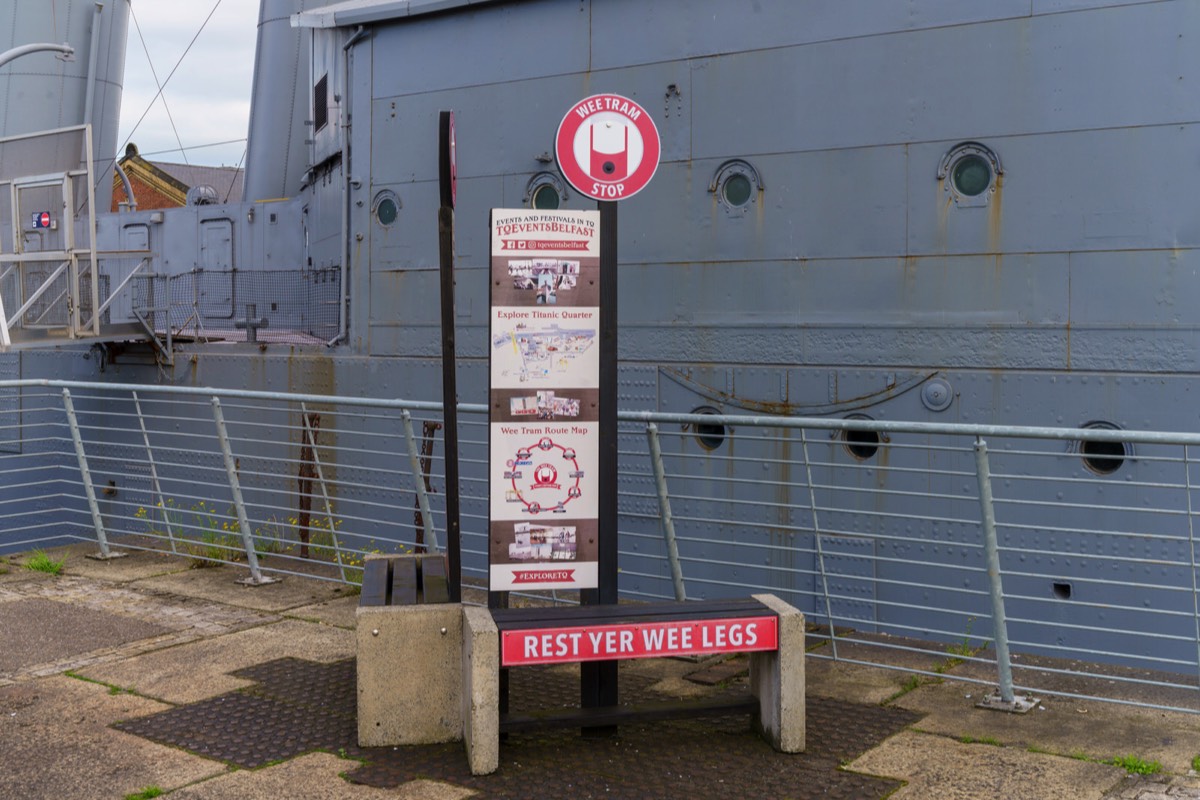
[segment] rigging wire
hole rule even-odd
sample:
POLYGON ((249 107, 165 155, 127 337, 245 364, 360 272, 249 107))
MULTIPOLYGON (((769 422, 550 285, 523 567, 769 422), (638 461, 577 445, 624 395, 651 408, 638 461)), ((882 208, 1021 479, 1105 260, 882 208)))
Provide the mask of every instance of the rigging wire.
MULTIPOLYGON (((158 97, 169 82, 221 4, 222 0, 216 0, 215 4, 191 40, 183 53, 177 61, 160 88, 132 129, 126 139, 118 149, 118 152, 123 152, 146 117, 149 113, 158 97)), ((102 177, 113 167, 118 157, 114 154, 99 172, 102 177)), ((97 180, 96 187, 98 188, 103 178, 97 180)))
POLYGON ((186 165, 188 164, 186 152, 165 96, 162 83, 160 82, 145 40, 131 3, 130 10, 130 15, 135 27, 158 91, 156 96, 161 96, 163 105, 186 165))
POLYGON ((175 148, 144 152, 139 151, 139 155, 143 157, 154 156, 179 152, 182 150, 188 150, 190 151, 226 145, 247 142, 246 137, 235 139, 189 146, 184 148, 175 148))

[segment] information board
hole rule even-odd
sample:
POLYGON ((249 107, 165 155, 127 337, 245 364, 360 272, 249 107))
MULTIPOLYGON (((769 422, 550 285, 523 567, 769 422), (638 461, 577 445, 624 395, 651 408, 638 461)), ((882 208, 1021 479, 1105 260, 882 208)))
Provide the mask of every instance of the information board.
POLYGON ((489 452, 489 588, 492 592, 519 589, 588 589, 598 587, 599 377, 600 373, 599 300, 600 277, 599 212, 522 209, 493 209, 491 221, 489 452))

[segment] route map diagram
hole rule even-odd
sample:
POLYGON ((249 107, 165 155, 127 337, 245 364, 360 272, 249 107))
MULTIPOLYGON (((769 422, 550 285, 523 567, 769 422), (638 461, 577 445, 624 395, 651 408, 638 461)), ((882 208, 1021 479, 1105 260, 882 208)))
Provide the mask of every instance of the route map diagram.
POLYGON ((580 468, 576 451, 548 437, 542 437, 532 446, 519 448, 514 459, 507 460, 505 476, 511 483, 511 490, 506 492, 506 501, 510 503, 522 503, 526 513, 533 515, 546 512, 561 514, 567 513, 567 504, 582 497, 580 482, 585 472, 580 468), (528 470, 522 465, 529 465, 528 470))
POLYGON ((544 521, 547 525, 566 524, 550 521, 556 519, 591 519, 598 514, 596 485, 599 454, 599 445, 595 437, 597 422, 496 425, 491 432, 492 472, 491 520, 544 521))
POLYGON ((493 331, 493 387, 516 386, 528 382, 552 383, 556 386, 588 386, 596 382, 593 363, 598 364, 596 349, 597 331, 593 328, 568 328, 555 323, 539 326, 521 323, 507 330, 493 331), (591 384, 582 379, 589 375, 593 375, 591 384))

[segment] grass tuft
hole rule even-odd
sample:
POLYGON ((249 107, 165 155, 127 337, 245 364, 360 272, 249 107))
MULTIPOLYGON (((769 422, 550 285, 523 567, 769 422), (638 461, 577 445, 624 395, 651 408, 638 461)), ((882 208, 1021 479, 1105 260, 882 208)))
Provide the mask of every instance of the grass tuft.
POLYGON ((43 550, 35 550, 25 567, 30 570, 41 572, 53 575, 59 575, 62 571, 64 565, 64 561, 55 561, 43 550))
POLYGON ((1163 771, 1163 765, 1156 760, 1148 762, 1134 755, 1117 756, 1107 763, 1125 769, 1128 773, 1133 774, 1146 775, 1155 774, 1163 771))
POLYGON ((974 737, 966 735, 959 738, 959 741, 964 744, 984 744, 999 747, 1004 747, 1003 743, 994 737, 974 737))
POLYGON ((149 800, 152 798, 160 797, 164 794, 164 790, 155 785, 151 785, 140 791, 126 795, 124 800, 149 800))

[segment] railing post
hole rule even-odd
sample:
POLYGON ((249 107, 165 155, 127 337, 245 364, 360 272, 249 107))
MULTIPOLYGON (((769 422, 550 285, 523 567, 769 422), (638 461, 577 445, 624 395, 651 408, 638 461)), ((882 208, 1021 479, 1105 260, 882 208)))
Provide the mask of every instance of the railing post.
POLYGON ((260 585, 276 582, 280 579, 263 576, 260 570, 256 553, 253 544, 253 538, 242 495, 235 460, 231 449, 224 417, 219 397, 214 396, 212 400, 213 412, 220 445, 223 455, 231 492, 251 576, 238 582, 249 585, 260 585))
POLYGON ((177 554, 177 546, 166 505, 166 499, 163 495, 149 438, 138 394, 135 390, 132 395, 146 452, 154 493, 158 500, 157 505, 161 510, 163 520, 173 554, 177 554))
POLYGON ((346 583, 346 571, 340 547, 335 521, 319 455, 316 439, 310 425, 306 404, 302 401, 301 406, 302 416, 302 423, 306 439, 312 454, 316 475, 325 507, 327 522, 335 552, 341 578, 346 583))
POLYGON ((823 551, 812 471, 807 444, 806 430, 801 427, 801 443, 806 472, 806 480, 810 497, 810 506, 814 539, 826 610, 826 614, 829 625, 829 638, 833 660, 838 660, 836 631, 832 612, 827 575, 823 551))
POLYGON ((1001 574, 988 453, 986 441, 977 437, 974 447, 979 499, 991 603, 993 639, 995 645, 999 684, 998 695, 994 692, 979 703, 979 707, 1008 711, 1023 712, 1035 707, 1038 701, 1028 697, 1017 699, 1014 693, 1001 574))
POLYGON ((647 424, 646 431, 660 509, 663 533, 665 541, 676 601, 682 602, 686 600, 685 587, 679 557, 661 448, 656 424, 652 422, 647 424))
POLYGON ((1197 651, 1197 660, 1198 680, 1200 680, 1200 595, 1198 595, 1197 574, 1196 546, 1194 532, 1193 505, 1191 491, 1189 446, 1183 445, 1186 499, 1188 524, 1188 534, 1190 554, 1190 572, 1192 584, 1193 611, 1197 651))
POLYGON ((422 520, 424 531, 424 540, 433 552, 439 552, 439 548, 423 474, 421 469, 419 456, 413 429, 411 412, 403 408, 402 413, 403 427, 422 520))
POLYGON ((89 557, 101 560, 123 557, 125 553, 110 551, 93 484, 72 398, 68 389, 63 388, 63 401, 72 437, 83 484, 96 535, 99 552, 89 557))

